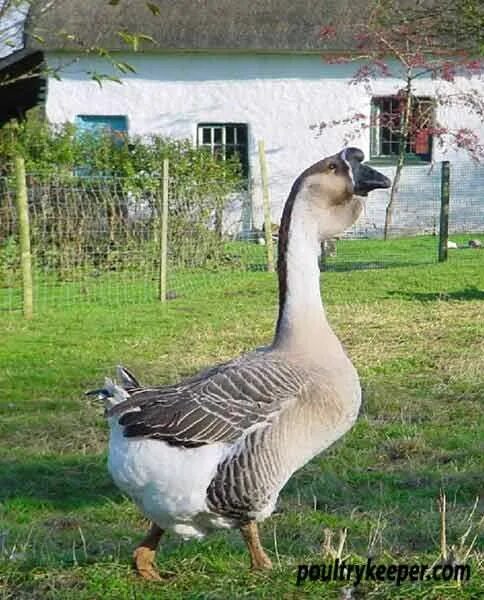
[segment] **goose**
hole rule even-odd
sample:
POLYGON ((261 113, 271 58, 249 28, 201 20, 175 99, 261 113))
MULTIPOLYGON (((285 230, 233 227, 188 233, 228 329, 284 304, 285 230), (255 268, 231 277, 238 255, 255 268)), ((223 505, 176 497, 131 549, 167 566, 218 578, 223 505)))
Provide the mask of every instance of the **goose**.
POLYGON ((356 148, 347 148, 310 166, 294 182, 283 211, 279 232, 278 251, 279 313, 272 343, 195 375, 176 384, 144 388, 126 368, 118 367, 116 383, 106 378, 104 388, 89 393, 103 400, 110 429, 108 469, 116 485, 131 498, 151 523, 150 531, 133 552, 134 567, 145 579, 160 580, 160 575, 155 566, 155 553, 164 531, 171 530, 185 538, 200 538, 218 528, 239 528, 248 550, 252 569, 270 569, 272 564, 259 539, 258 523, 272 514, 280 491, 293 473, 344 435, 356 421, 361 401, 361 390, 357 372, 327 320, 321 298, 318 259, 322 242, 335 237, 356 222, 362 210, 364 196, 374 189, 390 187, 390 180, 364 163, 364 153, 356 148))

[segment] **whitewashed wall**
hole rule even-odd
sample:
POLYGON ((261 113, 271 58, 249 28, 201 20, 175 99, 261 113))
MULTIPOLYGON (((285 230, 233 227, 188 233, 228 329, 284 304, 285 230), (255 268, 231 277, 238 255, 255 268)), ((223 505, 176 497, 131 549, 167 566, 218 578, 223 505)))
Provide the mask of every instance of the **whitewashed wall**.
MULTIPOLYGON (((320 137, 311 126, 320 122, 344 118, 356 112, 369 114, 371 95, 393 94, 403 85, 398 79, 382 79, 367 86, 348 85, 357 65, 327 65, 316 55, 280 55, 188 54, 126 54, 118 57, 133 66, 137 72, 123 77, 123 85, 106 81, 101 88, 85 74, 90 71, 109 72, 109 66, 95 58, 81 58, 64 69, 61 81, 49 80, 46 115, 53 122, 73 121, 78 114, 127 115, 129 133, 141 135, 156 133, 195 140, 197 122, 241 122, 249 125, 250 167, 253 184, 254 222, 259 226, 262 220, 257 141, 263 139, 266 145, 271 188, 273 220, 278 223, 283 204, 295 177, 310 164, 341 149, 347 127, 326 128, 320 137)), ((446 113, 438 116, 451 127, 470 126, 484 135, 484 125, 463 111, 448 108, 446 113)), ((371 227, 381 227, 386 194, 376 192, 369 203, 366 218, 371 227)), ((416 203, 428 184, 429 165, 415 168, 407 200, 412 202, 414 185, 416 203), (418 190, 420 174, 423 188, 418 190)), ((443 153, 442 149, 434 148, 434 160, 468 161, 464 151, 443 153)), ((366 132, 351 142, 369 154, 369 136, 366 132)), ((421 80, 418 93, 430 95, 435 91, 435 81, 421 80)), ((48 57, 51 64, 68 63, 72 60, 71 56, 58 54, 48 57)), ((479 87, 484 91, 483 82, 463 80, 458 83, 462 88, 479 87)))

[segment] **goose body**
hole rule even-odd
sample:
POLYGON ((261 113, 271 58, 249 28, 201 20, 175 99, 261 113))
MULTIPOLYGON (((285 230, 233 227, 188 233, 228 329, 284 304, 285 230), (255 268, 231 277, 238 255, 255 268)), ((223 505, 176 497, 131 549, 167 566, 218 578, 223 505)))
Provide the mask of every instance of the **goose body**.
POLYGON ((356 421, 361 401, 361 391, 357 373, 328 322, 321 302, 318 260, 321 242, 340 233, 356 221, 362 209, 361 197, 376 187, 388 187, 388 180, 362 163, 362 152, 356 149, 348 149, 311 166, 294 183, 283 213, 279 234, 278 274, 279 278, 279 315, 274 339, 271 345, 212 368, 175 385, 149 388, 142 387, 130 373, 121 367, 118 371, 119 384, 108 380, 101 394, 106 403, 110 432, 108 468, 117 486, 135 501, 143 514, 153 521, 156 535, 149 535, 141 546, 143 550, 157 545, 162 530, 171 529, 184 537, 200 537, 217 527, 240 527, 245 538, 255 567, 271 564, 261 547, 253 524, 266 518, 273 512, 279 492, 293 473, 347 432, 356 421))
POLYGON ((126 391, 111 382, 105 384, 113 398, 122 401, 111 413, 108 468, 117 486, 135 501, 142 513, 164 529, 171 529, 185 538, 201 537, 216 527, 234 527, 246 520, 262 520, 273 512, 279 492, 292 473, 343 435, 355 421, 360 403, 360 387, 356 372, 343 352, 338 370, 322 371, 308 361, 306 367, 294 363, 286 353, 268 347, 241 357, 199 376, 191 382, 172 387, 132 390, 128 401, 124 400, 126 391), (137 409, 123 414, 123 402, 139 403, 156 411, 151 420, 137 409), (158 411, 164 411, 163 429, 157 434, 158 411), (330 383, 330 374, 336 375, 334 383, 330 383), (206 401, 209 396, 213 406, 206 401))

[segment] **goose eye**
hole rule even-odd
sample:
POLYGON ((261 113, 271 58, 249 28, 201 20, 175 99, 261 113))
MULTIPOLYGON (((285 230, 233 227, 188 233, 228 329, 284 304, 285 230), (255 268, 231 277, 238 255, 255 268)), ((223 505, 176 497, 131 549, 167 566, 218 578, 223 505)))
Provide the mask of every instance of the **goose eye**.
POLYGON ((337 167, 335 163, 330 163, 328 169, 329 167, 329 170, 333 172, 335 171, 337 167))

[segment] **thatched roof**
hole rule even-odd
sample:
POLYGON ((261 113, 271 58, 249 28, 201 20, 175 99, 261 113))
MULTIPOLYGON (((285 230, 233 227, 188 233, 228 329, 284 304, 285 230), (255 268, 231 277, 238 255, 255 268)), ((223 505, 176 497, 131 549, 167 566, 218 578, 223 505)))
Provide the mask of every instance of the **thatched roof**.
MULTIPOLYGON (((258 0, 253 2, 238 0, 36 0, 32 5, 26 24, 26 48, 45 50, 75 50, 99 47, 111 50, 124 50, 132 48, 123 32, 146 35, 151 41, 140 39, 140 49, 156 51, 195 50, 205 51, 292 52, 351 51, 357 49, 358 45, 354 38, 355 29, 366 23, 379 3, 374 0, 258 0), (335 35, 321 40, 321 29, 328 25, 333 26, 335 35)), ((465 0, 393 0, 385 17, 400 25, 410 16, 410 26, 419 32, 420 25, 430 27, 429 32, 433 33, 433 19, 439 21, 440 31, 437 35, 443 48, 462 48, 479 38, 484 8, 476 20, 475 31, 471 31, 473 23, 468 20, 463 30, 456 24, 461 18, 460 5, 465 6, 465 0)))
MULTIPOLYGON (((153 38, 153 43, 143 41, 142 48, 149 50, 223 50, 246 51, 320 51, 323 46, 319 35, 321 26, 330 21, 348 22, 353 18, 363 19, 368 6, 368 0, 263 0, 255 2, 245 2, 238 0, 152 0, 151 4, 159 8, 159 14, 153 14, 145 0, 121 0, 114 6, 103 0, 57 0, 51 9, 43 12, 33 8, 27 23, 27 31, 34 31, 45 40, 41 44, 32 37, 27 38, 27 45, 34 48, 72 50, 78 49, 82 46, 101 46, 110 50, 127 49, 126 43, 118 32, 142 33, 153 38)), ((348 44, 343 35, 331 41, 334 47, 341 50, 348 44)))

